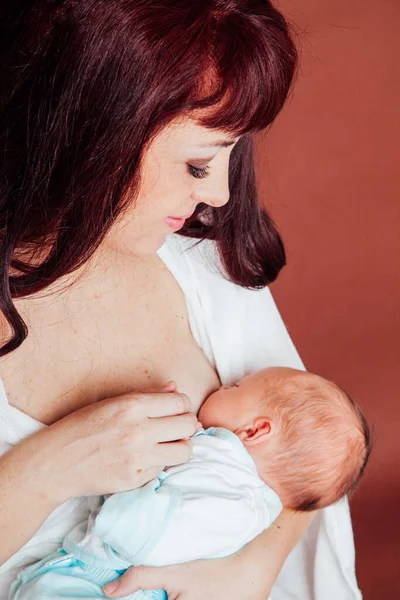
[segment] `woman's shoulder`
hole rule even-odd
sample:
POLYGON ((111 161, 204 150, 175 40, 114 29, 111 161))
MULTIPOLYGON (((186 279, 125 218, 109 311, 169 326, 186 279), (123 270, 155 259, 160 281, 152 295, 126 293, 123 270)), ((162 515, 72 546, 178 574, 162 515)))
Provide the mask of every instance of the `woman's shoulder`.
POLYGON ((158 254, 167 267, 171 271, 187 298, 197 294, 201 296, 201 302, 203 306, 208 304, 211 312, 233 312, 240 307, 254 310, 249 313, 246 309, 246 320, 256 319, 263 313, 268 312, 270 317, 273 313, 276 318, 279 314, 271 293, 267 286, 261 289, 251 289, 243 287, 231 281, 221 261, 216 241, 189 238, 174 234, 169 236, 158 254))
POLYGON ((165 242, 158 252, 159 256, 167 263, 167 266, 174 265, 188 274, 195 269, 207 276, 215 276, 221 279, 227 279, 223 267, 220 260, 217 245, 215 241, 184 237, 177 234, 172 234, 167 237, 165 242))
MULTIPOLYGON (((190 286, 200 287, 203 296, 210 293, 213 297, 228 294, 232 302, 235 297, 253 296, 261 290, 252 290, 243 287, 231 281, 221 261, 217 244, 214 240, 184 237, 178 234, 171 234, 167 238, 165 243, 158 253, 161 258, 183 288, 188 287, 185 283, 190 282, 190 286)), ((263 289, 265 295, 270 293, 267 287, 263 289)))
POLYGON ((289 366, 300 369, 304 367, 268 287, 254 290, 242 287, 229 280, 220 261, 217 244, 209 239, 203 241, 174 235, 168 238, 162 249, 161 256, 181 287, 189 304, 194 308, 194 320, 206 330, 220 375, 225 383, 236 380, 246 373, 268 366, 280 365, 289 366))

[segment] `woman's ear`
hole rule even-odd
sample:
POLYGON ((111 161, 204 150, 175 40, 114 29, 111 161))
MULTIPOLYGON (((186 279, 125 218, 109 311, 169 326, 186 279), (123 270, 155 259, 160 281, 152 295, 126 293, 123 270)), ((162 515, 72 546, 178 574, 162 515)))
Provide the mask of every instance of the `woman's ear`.
POLYGON ((274 428, 273 424, 271 419, 267 417, 258 417, 254 422, 234 432, 239 437, 243 444, 248 445, 254 445, 265 442, 271 434, 274 428))

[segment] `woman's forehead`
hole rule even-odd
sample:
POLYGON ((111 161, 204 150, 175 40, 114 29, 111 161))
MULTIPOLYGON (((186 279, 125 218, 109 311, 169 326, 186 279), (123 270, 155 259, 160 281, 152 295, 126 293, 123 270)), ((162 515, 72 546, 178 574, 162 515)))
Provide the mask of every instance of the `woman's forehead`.
POLYGON ((186 143, 196 145, 202 147, 228 147, 238 141, 239 136, 234 136, 219 129, 213 129, 207 128, 199 123, 198 119, 191 117, 186 117, 174 120, 164 128, 160 135, 166 139, 175 140, 184 139, 186 143))

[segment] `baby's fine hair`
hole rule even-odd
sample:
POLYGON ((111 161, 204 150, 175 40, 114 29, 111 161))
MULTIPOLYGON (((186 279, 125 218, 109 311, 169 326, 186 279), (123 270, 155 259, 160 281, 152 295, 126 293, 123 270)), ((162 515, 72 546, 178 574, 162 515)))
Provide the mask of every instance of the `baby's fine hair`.
POLYGON ((363 474, 372 449, 372 435, 367 422, 360 408, 346 392, 332 382, 307 372, 300 372, 292 378, 282 380, 268 399, 268 404, 276 414, 280 438, 279 450, 268 456, 267 470, 271 479, 279 482, 279 486, 289 500, 285 505, 299 511, 309 511, 322 508, 334 503, 354 490, 363 474))

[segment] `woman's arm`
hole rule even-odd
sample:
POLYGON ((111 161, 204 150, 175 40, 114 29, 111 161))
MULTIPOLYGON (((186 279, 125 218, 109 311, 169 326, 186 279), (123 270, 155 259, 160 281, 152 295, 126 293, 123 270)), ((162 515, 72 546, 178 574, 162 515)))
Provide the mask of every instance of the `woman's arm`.
MULTIPOLYGON (((258 588, 262 594, 260 598, 266 599, 265 593, 269 594, 272 587, 288 555, 305 533, 313 518, 315 513, 307 513, 295 512, 285 508, 272 525, 245 547, 241 551, 245 563, 254 568, 254 580, 259 582, 258 588), (263 572, 265 576, 264 584, 262 580, 263 572)), ((256 594, 255 598, 259 599, 256 594)))
POLYGON ((33 455, 35 450, 29 437, 29 442, 24 440, 6 454, 0 457, 0 528, 1 534, 0 555, 0 565, 2 564, 23 546, 35 533, 48 516, 58 505, 53 487, 49 481, 45 482, 41 480, 41 475, 30 467, 33 455))
MULTIPOLYGON (((254 540, 254 548, 257 544, 257 552, 268 549, 272 545, 274 549, 274 554, 279 554, 281 564, 278 570, 278 573, 288 555, 297 543, 303 536, 314 517, 316 513, 306 512, 297 512, 285 508, 279 516, 270 527, 254 540)), ((244 553, 248 547, 243 549, 244 553)))
POLYGON ((161 388, 163 393, 129 394, 95 403, 74 412, 50 426, 23 440, 7 453, 0 458, 0 564, 4 563, 31 538, 52 510, 70 498, 84 496, 100 495, 136 488, 155 478, 165 465, 171 466, 186 462, 191 453, 191 442, 188 438, 197 430, 197 418, 189 412, 191 401, 184 395, 173 392, 170 384, 161 388))
POLYGON ((159 568, 151 567, 132 567, 118 580, 105 587, 104 592, 110 597, 123 597, 142 589, 163 589, 167 591, 169 600, 196 600, 228 598, 232 600, 266 600, 287 556, 305 532, 313 517, 312 513, 297 513, 285 509, 274 523, 239 552, 226 558, 195 561, 179 565, 159 568))

